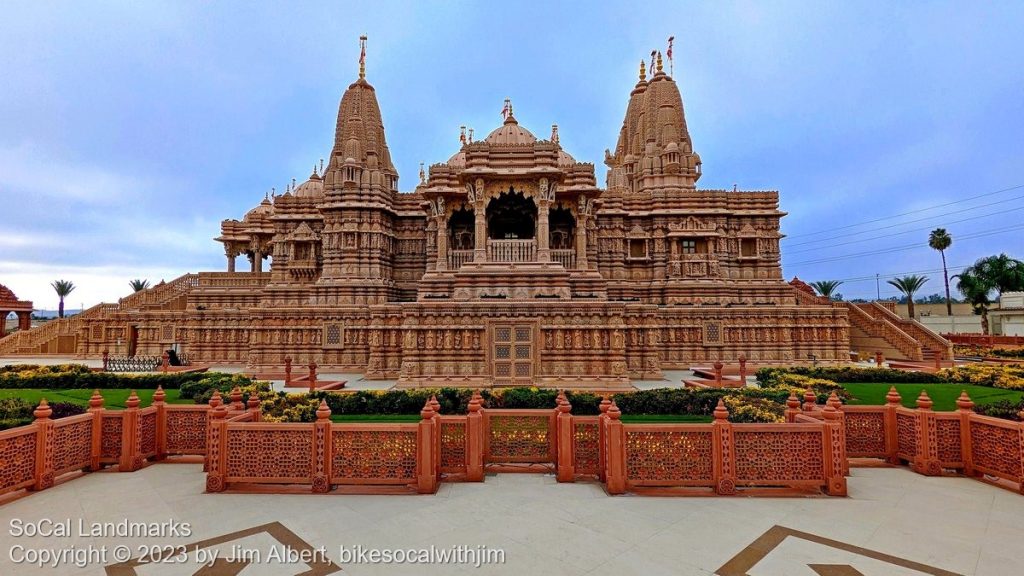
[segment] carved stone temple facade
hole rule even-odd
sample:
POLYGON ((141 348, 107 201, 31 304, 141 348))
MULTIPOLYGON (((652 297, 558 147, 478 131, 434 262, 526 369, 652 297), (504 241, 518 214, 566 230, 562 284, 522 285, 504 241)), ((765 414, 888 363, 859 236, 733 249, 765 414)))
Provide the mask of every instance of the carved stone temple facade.
MULTIPOLYGON (((702 164, 689 135, 679 88, 659 62, 649 79, 643 67, 630 93, 616 147, 605 154, 605 186, 599 186, 593 163, 579 162, 560 146, 557 126, 542 140, 520 124, 507 100, 504 122, 480 141, 468 137, 447 161, 432 165, 412 192, 400 192, 375 91, 362 74, 342 95, 330 159, 305 182, 259 204, 239 220, 224 220, 220 238, 228 260, 228 272, 190 274, 108 305, 95 306, 69 325, 76 354, 157 354, 175 344, 195 361, 281 367, 287 355, 300 365, 314 360, 325 370, 361 372, 372 378, 398 379, 401 386, 518 384, 622 388, 632 379, 661 377, 663 370, 745 357, 759 363, 847 360, 851 345, 847 309, 804 293, 783 281, 780 265, 778 192, 698 189, 702 164), (249 270, 234 270, 236 256, 248 256, 249 270)), ((30 334, 21 335, 25 351, 35 345, 30 334)))

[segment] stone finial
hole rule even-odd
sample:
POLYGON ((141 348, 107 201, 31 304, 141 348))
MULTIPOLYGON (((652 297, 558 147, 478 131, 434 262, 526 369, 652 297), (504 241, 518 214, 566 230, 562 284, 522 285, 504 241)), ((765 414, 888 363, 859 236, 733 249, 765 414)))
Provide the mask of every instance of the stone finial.
POLYGON ((956 404, 959 410, 964 411, 973 411, 975 404, 970 398, 965 389, 961 393, 956 402, 956 404))
POLYGON ((136 390, 131 390, 128 398, 125 403, 126 408, 139 408, 140 400, 137 394, 136 390))
POLYGON ((421 419, 426 420, 432 419, 435 414, 431 403, 429 399, 428 399, 421 410, 421 419))
POLYGON ((165 402, 166 398, 166 394, 162 387, 162 385, 158 385, 158 387, 154 393, 153 398, 153 403, 161 403, 165 402))
POLYGON ((836 407, 831 404, 826 404, 822 411, 822 415, 825 420, 835 420, 839 418, 839 412, 836 407))
POLYGON ((42 398, 38 406, 33 413, 34 417, 38 420, 49 419, 52 414, 52 410, 49 405, 46 399, 42 398))
POLYGON ((728 421, 729 412, 726 406, 725 407, 724 399, 720 397, 718 401, 717 405, 713 412, 714 420, 718 422, 724 422, 728 421))
POLYGON ((103 409, 104 399, 100 393, 99 389, 94 389, 93 393, 89 400, 89 409, 94 410, 103 409))
POLYGON ((612 420, 620 420, 621 416, 621 412, 613 399, 607 411, 607 416, 612 420))
POLYGON ((215 389, 213 394, 210 399, 209 404, 212 408, 216 408, 222 405, 222 398, 219 390, 215 389))
POLYGON ((242 400, 243 394, 239 386, 236 385, 231 391, 230 394, 231 403, 236 406, 241 404, 242 400))
POLYGON ((430 403, 431 407, 436 414, 441 414, 441 403, 437 400, 436 395, 431 395, 430 399, 430 403))
POLYGON ((842 400, 838 396, 837 392, 834 389, 826 401, 827 406, 831 406, 838 411, 842 406, 842 400))
POLYGON ((639 78, 640 82, 646 82, 646 63, 643 59, 640 61, 640 65, 639 78))
POLYGON ((663 67, 662 54, 659 50, 657 53, 657 73, 663 73, 663 67))
MULTIPOLYGON (((466 127, 465 125, 460 125, 460 135, 459 137, 460 145, 464 145, 467 144, 467 140, 466 127)), ((421 165, 421 171, 422 169, 422 163, 421 165)))
POLYGON ((606 414, 611 406, 612 402, 606 393, 602 398, 602 399, 599 405, 599 410, 601 414, 606 414))
POLYGON ((474 130, 471 126, 468 130, 468 141, 469 143, 473 143, 474 139, 474 130))
POLYGON ((482 397, 478 390, 474 390, 469 400, 468 405, 468 411, 472 413, 479 412, 481 408, 482 401, 482 397))
POLYGON ((557 410, 561 413, 569 413, 571 410, 571 404, 568 399, 564 392, 565 391, 560 391, 559 394, 557 410))
POLYGON ((261 401, 257 393, 254 391, 251 392, 246 404, 249 410, 254 410, 260 407, 261 401))
POLYGON ((360 46, 361 50, 359 62, 360 66, 359 71, 359 79, 365 79, 365 68, 366 46, 367 36, 362 34, 359 38, 360 42, 360 46))
POLYGON ((790 395, 786 402, 787 408, 791 410, 799 410, 801 405, 800 398, 796 395, 795 391, 791 391, 790 395))
POLYGON ((810 388, 805 391, 804 398, 804 409, 809 411, 815 409, 817 402, 817 396, 815 392, 810 388))
POLYGON ((426 175, 424 169, 424 163, 420 162, 419 178, 421 184, 425 184, 426 182, 426 175))
POLYGON ((552 129, 551 136, 550 140, 554 143, 559 143, 558 125, 556 124, 552 124, 552 129))
POLYGON ((917 407, 922 410, 929 410, 933 407, 933 402, 927 394, 926 390, 922 389, 920 394, 916 401, 917 407))
POLYGON ((329 420, 332 412, 324 399, 322 399, 321 402, 316 411, 316 416, 318 421, 325 421, 329 420))
POLYGON ((886 395, 887 404, 892 405, 900 405, 902 398, 895 386, 891 386, 889 390, 886 395))

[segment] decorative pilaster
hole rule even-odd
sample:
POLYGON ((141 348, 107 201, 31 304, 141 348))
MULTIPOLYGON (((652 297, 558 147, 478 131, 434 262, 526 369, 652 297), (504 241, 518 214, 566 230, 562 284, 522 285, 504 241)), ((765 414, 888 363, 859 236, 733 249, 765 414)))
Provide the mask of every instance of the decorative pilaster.
POLYGON ((715 490, 718 495, 736 495, 736 470, 734 441, 732 425, 728 420, 729 413, 721 397, 714 411, 713 430, 714 459, 713 472, 716 483, 715 490))
POLYGON ((53 467, 54 453, 53 422, 50 418, 52 410, 43 398, 33 414, 35 418, 34 424, 37 430, 35 482, 31 489, 36 490, 41 490, 54 486, 54 471, 53 467))
POLYGON ((437 238, 436 242, 437 250, 436 270, 445 272, 448 268, 448 229, 445 220, 444 213, 435 217, 437 225, 437 238))
POLYGON ((313 426, 314 437, 313 441, 314 449, 312 467, 313 472, 312 483, 312 493, 326 493, 330 491, 331 463, 331 411, 325 400, 322 400, 316 412, 316 421, 313 426))
POLYGON ((612 495, 626 493, 625 434, 621 420, 621 412, 613 400, 605 414, 607 419, 605 423, 607 446, 605 479, 607 492, 612 495))
POLYGON ((482 398, 478 390, 474 392, 469 402, 466 426, 466 481, 482 482, 484 478, 483 467, 483 450, 484 440, 482 398))
POLYGON ((537 260, 541 262, 550 262, 550 249, 549 214, 550 210, 549 185, 546 178, 542 178, 539 183, 538 216, 536 233, 537 253, 537 260))
POLYGON ((487 234, 486 223, 486 212, 487 200, 484 194, 484 181, 481 177, 475 180, 475 186, 476 204, 474 208, 474 220, 475 224, 474 243, 474 262, 483 262, 487 261, 486 245, 487 234))
POLYGON ((575 478, 574 461, 574 424, 571 412, 571 405, 564 393, 560 391, 557 399, 556 416, 557 467, 556 480, 560 482, 573 482, 575 478))

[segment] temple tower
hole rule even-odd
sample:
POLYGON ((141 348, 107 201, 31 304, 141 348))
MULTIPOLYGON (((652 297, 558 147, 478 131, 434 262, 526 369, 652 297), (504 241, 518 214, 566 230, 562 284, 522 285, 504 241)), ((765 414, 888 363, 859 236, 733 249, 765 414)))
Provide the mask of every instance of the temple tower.
POLYGON ((337 118, 335 140, 323 181, 325 197, 319 207, 324 219, 322 236, 323 268, 314 293, 314 303, 320 305, 355 304, 359 305, 384 303, 393 289, 392 258, 394 243, 392 220, 394 196, 397 192, 398 174, 392 162, 386 141, 384 127, 374 88, 365 79, 365 37, 363 37, 364 49, 358 80, 350 85, 342 97, 337 118))

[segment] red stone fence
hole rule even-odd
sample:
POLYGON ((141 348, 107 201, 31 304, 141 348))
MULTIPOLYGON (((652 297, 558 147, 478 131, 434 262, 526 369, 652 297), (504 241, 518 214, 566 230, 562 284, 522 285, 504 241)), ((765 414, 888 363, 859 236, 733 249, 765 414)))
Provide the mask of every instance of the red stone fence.
MULTIPOLYGON (((157 388, 150 407, 139 409, 140 400, 133 390, 123 410, 104 409, 102 395, 94 391, 87 413, 54 420, 50 418, 52 410, 44 399, 34 413, 36 420, 28 425, 0 431, 0 494, 22 489, 39 490, 51 487, 61 477, 72 473, 95 471, 107 466, 116 466, 120 472, 130 472, 140 469, 149 461, 158 461, 177 456, 205 456, 207 448, 210 405, 171 405, 166 403, 164 390, 157 388)), ((231 402, 226 408, 234 421, 259 420, 259 398, 252 398, 248 406, 241 404, 242 393, 236 389, 231 396, 231 402)), ((210 403, 215 406, 221 403, 220 395, 216 394, 210 403)))
POLYGON ((729 423, 726 407, 720 403, 710 424, 624 424, 618 406, 604 399, 599 416, 576 416, 563 394, 553 410, 484 409, 480 395, 474 394, 466 415, 443 415, 435 398, 426 403, 416 423, 332 423, 327 403, 321 403, 314 423, 262 423, 257 398, 245 405, 237 388, 225 404, 217 393, 208 406, 167 405, 159 389, 151 406, 142 410, 134 392, 122 411, 105 410, 98 394, 94 395, 87 414, 52 421, 45 401, 36 411, 34 424, 0 432, 0 494, 22 488, 47 489, 60 475, 114 464, 125 473, 174 455, 204 456, 208 491, 239 490, 387 493, 434 493, 441 481, 483 481, 486 471, 555 473, 558 482, 599 481, 609 494, 761 494, 781 490, 845 495, 850 459, 873 458, 910 466, 916 472, 932 476, 954 471, 1021 488, 1024 483, 1024 424, 978 415, 965 393, 954 412, 933 412, 931 400, 923 392, 914 410, 901 406, 899 394, 892 388, 884 406, 843 406, 834 394, 824 406, 815 404, 815 394, 809 391, 802 402, 794 395, 787 401, 786 424, 729 423))

